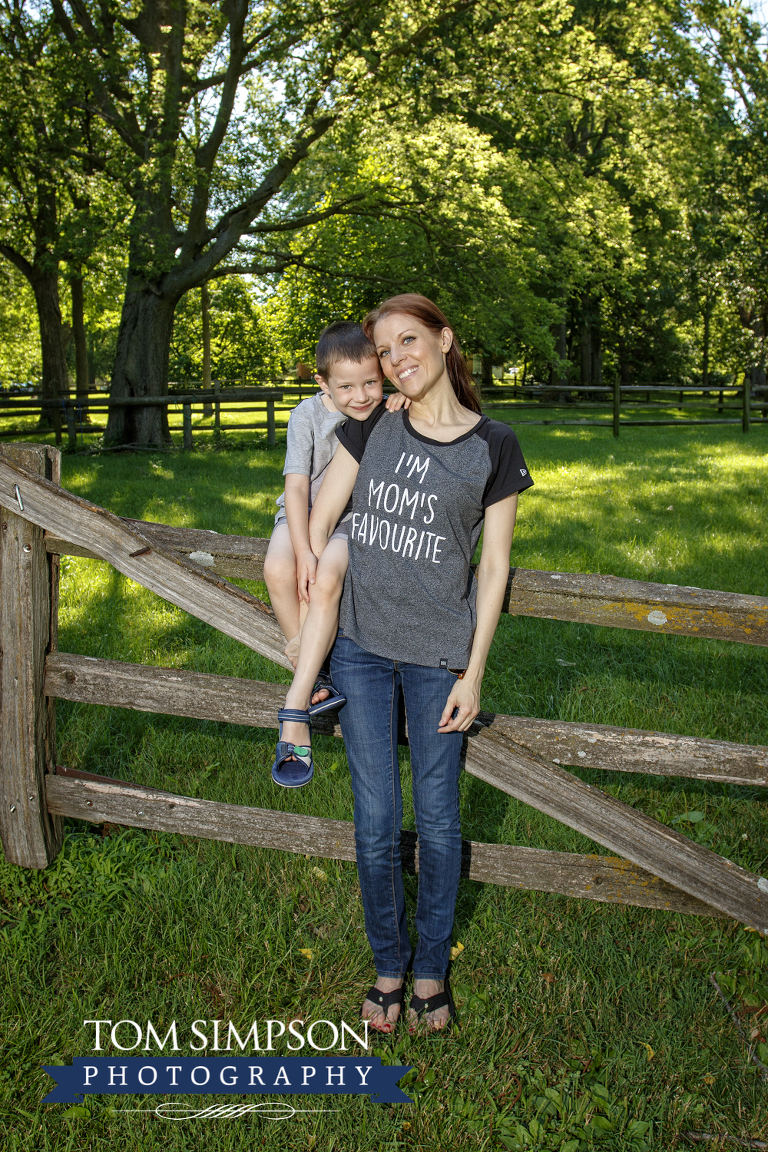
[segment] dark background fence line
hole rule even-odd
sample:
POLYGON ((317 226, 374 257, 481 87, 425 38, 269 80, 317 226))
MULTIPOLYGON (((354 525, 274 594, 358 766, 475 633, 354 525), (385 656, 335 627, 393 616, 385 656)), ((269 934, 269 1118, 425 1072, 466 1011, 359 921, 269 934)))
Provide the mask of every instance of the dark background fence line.
MULTIPOLYGON (((572 385, 566 387, 526 383, 486 385, 479 391, 483 408, 506 422, 513 414, 515 425, 604 427, 619 437, 622 427, 722 425, 740 426, 746 434, 754 423, 768 423, 768 388, 743 385, 706 386, 669 383, 630 385, 617 382, 610 386, 572 385), (678 409, 680 416, 654 415, 660 406, 678 409), (541 419, 530 418, 537 411, 554 412, 541 419), (589 412, 587 417, 569 418, 568 413, 589 412), (638 418, 638 410, 649 410, 651 414, 638 418), (711 407, 714 415, 701 415, 711 407)), ((206 390, 199 381, 171 382, 167 393, 159 396, 113 398, 104 390, 43 400, 30 393, 0 393, 0 417, 37 416, 41 422, 39 428, 0 430, 0 437, 16 437, 52 431, 59 446, 65 429, 70 450, 76 448, 78 435, 103 433, 106 427, 90 422, 93 415, 106 415, 111 407, 164 405, 181 408, 183 447, 193 448, 193 416, 199 417, 195 432, 266 431, 268 446, 276 444, 276 411, 287 411, 318 390, 314 381, 270 381, 249 385, 243 379, 216 381, 206 390), (222 412, 241 415, 252 412, 264 417, 251 423, 222 424, 222 412), (50 416, 50 428, 43 423, 44 413, 50 416), (212 419, 210 426, 198 421, 212 419)))

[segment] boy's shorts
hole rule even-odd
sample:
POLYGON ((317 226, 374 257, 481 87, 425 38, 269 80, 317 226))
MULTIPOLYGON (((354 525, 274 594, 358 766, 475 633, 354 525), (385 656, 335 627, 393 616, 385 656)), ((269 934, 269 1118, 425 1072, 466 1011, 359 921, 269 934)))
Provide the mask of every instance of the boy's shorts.
MULTIPOLYGON (((348 541, 349 537, 349 526, 351 519, 351 514, 347 517, 339 522, 328 540, 341 539, 348 541)), ((275 524, 273 529, 284 523, 287 525, 287 518, 283 508, 281 507, 275 517, 275 524)))

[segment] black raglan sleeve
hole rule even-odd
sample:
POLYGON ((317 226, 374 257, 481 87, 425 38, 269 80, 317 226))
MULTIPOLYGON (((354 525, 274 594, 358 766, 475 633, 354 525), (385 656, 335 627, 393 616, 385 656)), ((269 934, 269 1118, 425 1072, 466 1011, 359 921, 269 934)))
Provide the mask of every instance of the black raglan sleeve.
POLYGON ((359 465, 362 459, 368 439, 378 422, 387 410, 383 400, 364 421, 349 419, 336 429, 336 435, 339 441, 359 465))
POLYGON ((486 508, 514 493, 523 491, 533 485, 533 480, 530 475, 515 432, 507 425, 497 421, 490 420, 477 432, 488 444, 491 463, 491 470, 483 496, 483 506, 486 508))

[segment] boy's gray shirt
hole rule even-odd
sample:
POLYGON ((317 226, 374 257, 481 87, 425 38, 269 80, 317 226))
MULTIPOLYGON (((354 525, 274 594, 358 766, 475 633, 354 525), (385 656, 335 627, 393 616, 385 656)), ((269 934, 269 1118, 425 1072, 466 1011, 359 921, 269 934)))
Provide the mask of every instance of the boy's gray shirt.
MULTIPOLYGON (((338 411, 329 412, 322 400, 324 393, 320 391, 314 395, 300 402, 290 415, 287 432, 287 447, 283 475, 292 474, 305 475, 310 478, 309 505, 310 511, 325 474, 338 446, 338 441, 334 431, 348 418, 338 411)), ((280 509, 275 520, 280 520, 284 515, 285 495, 284 491, 276 500, 280 509)), ((351 501, 343 513, 342 520, 351 512, 351 501)))

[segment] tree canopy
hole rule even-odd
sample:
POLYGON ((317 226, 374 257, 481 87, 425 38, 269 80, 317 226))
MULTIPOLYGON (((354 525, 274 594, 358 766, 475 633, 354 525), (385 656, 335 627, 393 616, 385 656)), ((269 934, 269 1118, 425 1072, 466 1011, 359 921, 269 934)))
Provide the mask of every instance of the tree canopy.
MULTIPOLYGON (((109 375, 114 396, 161 393, 172 379, 202 375, 201 294, 208 294, 214 376, 274 375, 311 356, 319 329, 333 317, 359 317, 385 295, 410 289, 431 295, 445 308, 467 349, 491 363, 525 362, 533 378, 558 382, 725 380, 744 372, 764 382, 768 303, 768 144, 765 131, 768 94, 765 36, 742 0, 489 0, 419 1, 406 9, 391 2, 139 0, 0 0, 2 93, 0 250, 10 285, 21 274, 29 286, 0 317, 0 324, 30 328, 30 298, 35 298, 39 343, 28 356, 51 395, 85 373, 109 375)), ((116 443, 161 444, 169 433, 161 408, 113 409, 107 435, 116 443)), ((4 372, 23 375, 22 361, 8 354, 4 372)))

